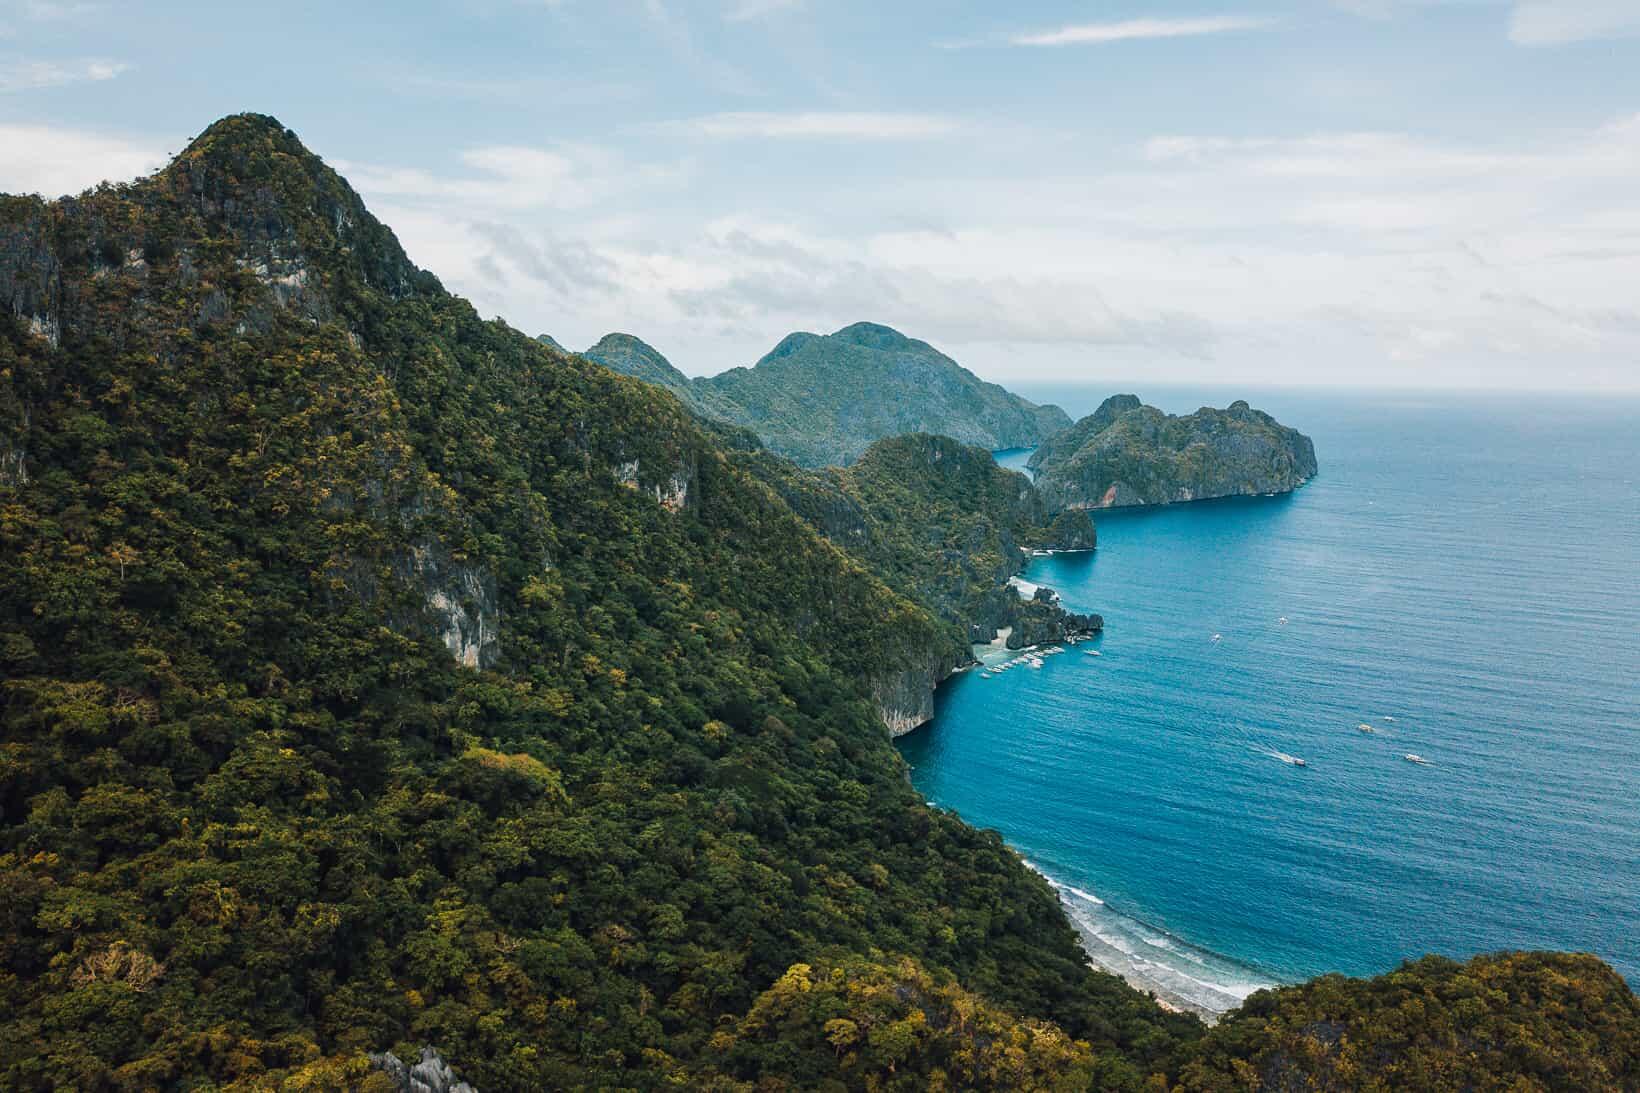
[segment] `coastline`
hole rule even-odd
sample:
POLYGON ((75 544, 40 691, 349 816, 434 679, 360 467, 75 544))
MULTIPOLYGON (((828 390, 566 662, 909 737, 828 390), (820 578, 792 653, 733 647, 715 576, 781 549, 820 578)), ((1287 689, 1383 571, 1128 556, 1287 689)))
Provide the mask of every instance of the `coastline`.
MULTIPOLYGON (((1211 1025, 1256 990, 1278 985, 1276 981, 1253 969, 1116 911, 1098 896, 1057 879, 1010 844, 1025 866, 1043 878, 1057 894, 1066 919, 1075 930, 1089 967, 1117 976, 1170 1012, 1192 1013, 1211 1025)), ((1007 646, 1014 627, 1000 627, 991 641, 970 645, 970 662, 955 669, 936 684, 936 691, 975 669, 994 670, 1044 647, 1065 645, 1060 640, 1011 649, 1007 646)), ((1024 599, 1032 599, 1043 585, 1028 579, 1034 560, 1077 551, 1038 548, 1030 551, 1025 566, 1006 583, 1024 599)), ((919 728, 938 731, 933 717, 919 728)), ((929 800, 930 805, 946 807, 938 801, 929 800)))
POLYGON ((1115 911, 1100 896, 1060 881, 1021 853, 1021 861, 1053 888, 1071 925, 1075 928, 1090 967, 1119 977, 1169 1011, 1192 1013, 1211 1025, 1257 990, 1278 986, 1278 982, 1248 966, 1195 945, 1160 928, 1115 911))

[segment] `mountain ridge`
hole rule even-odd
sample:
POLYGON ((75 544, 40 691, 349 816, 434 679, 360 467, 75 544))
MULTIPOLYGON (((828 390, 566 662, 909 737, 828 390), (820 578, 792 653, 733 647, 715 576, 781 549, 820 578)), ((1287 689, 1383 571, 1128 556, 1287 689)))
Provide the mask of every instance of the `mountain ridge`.
POLYGON ((804 466, 848 465, 879 438, 914 433, 948 435, 963 443, 995 450, 1036 445, 1072 422, 1057 406, 1039 406, 977 377, 932 346, 879 323, 857 322, 826 336, 798 330, 784 337, 752 366, 731 368, 710 377, 687 377, 654 348, 629 335, 610 335, 583 353, 590 359, 671 390, 700 414, 754 430, 772 450, 804 466))

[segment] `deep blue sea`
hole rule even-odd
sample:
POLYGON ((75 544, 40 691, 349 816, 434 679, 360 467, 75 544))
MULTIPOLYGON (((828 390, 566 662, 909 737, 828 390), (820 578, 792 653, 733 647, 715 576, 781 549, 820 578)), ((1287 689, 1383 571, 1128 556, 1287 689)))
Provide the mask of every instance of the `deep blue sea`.
MULTIPOLYGON (((1315 439, 1321 472, 1291 496, 1198 503, 1098 515, 1098 552, 1037 558, 1025 576, 1057 589, 1070 609, 1103 613, 1107 630, 1096 642, 990 678, 968 671, 941 688, 934 722, 900 742, 917 787, 932 801, 1002 835, 1057 885, 1095 960, 1183 1005, 1222 1011, 1256 986, 1334 971, 1372 975, 1430 951, 1458 957, 1506 947, 1592 951, 1640 983, 1640 401, 1564 397, 1135 388, 1140 397, 1176 413, 1244 397, 1315 439)), ((1082 415, 1111 390, 1021 390, 1082 415)))

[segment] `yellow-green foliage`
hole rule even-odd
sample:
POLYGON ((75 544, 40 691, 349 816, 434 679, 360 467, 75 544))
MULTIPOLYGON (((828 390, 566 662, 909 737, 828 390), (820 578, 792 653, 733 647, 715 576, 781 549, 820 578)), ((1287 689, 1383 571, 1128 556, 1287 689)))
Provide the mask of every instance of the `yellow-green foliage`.
POLYGON ((698 1077, 702 1086, 721 1089, 1020 1090, 1084 1091, 1092 1086, 1100 1067, 1087 1043, 1073 1041, 1054 1025, 1011 1014, 943 977, 936 977, 906 957, 892 962, 877 954, 828 966, 793 965, 732 1025, 718 1032, 709 1043, 708 1057, 721 1060, 698 1077), (803 1068, 768 1081, 769 1062, 796 1052, 803 1068))
POLYGON ((1327 976, 1298 987, 1257 993, 1210 1032, 1182 1073, 1183 1091, 1278 1090, 1295 1089, 1393 1091, 1618 1091, 1640 1089, 1640 1002, 1611 967, 1588 955, 1502 952, 1463 963, 1431 956, 1370 980, 1327 976))

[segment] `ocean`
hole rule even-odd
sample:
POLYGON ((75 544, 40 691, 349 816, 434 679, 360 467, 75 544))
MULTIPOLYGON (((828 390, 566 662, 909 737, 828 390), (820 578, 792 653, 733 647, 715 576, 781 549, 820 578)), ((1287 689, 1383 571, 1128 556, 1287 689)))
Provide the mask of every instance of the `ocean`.
MULTIPOLYGON (((1510 947, 1592 951, 1640 983, 1640 401, 1562 396, 1138 388, 1136 394, 1174 413, 1244 397, 1315 439, 1321 474, 1294 494, 1098 514, 1099 551, 1034 559, 1025 578, 1057 589, 1069 609, 1104 614, 1105 635, 1031 669, 961 674, 940 688, 935 721, 899 743, 921 793, 980 827, 995 828, 1056 886, 1094 961, 1177 1005, 1216 1015, 1258 987, 1333 972, 1372 975, 1429 952, 1458 957, 1510 947)), ((1111 389, 1019 390, 1085 414, 1111 389)))

